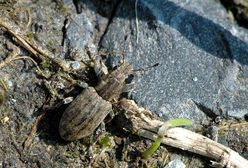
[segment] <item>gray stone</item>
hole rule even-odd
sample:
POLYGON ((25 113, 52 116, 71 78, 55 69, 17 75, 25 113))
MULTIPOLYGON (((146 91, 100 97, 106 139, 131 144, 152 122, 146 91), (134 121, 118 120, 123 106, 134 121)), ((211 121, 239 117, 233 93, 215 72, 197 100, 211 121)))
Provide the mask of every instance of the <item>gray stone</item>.
MULTIPOLYGON (((68 59, 79 61, 85 61, 89 60, 89 54, 93 57, 97 55, 97 49, 98 44, 101 39, 101 35, 104 34, 106 28, 108 24, 108 18, 104 16, 98 11, 99 9, 94 2, 89 0, 85 1, 70 1, 64 0, 64 4, 73 11, 76 12, 76 6, 80 5, 82 9, 78 9, 84 12, 78 13, 73 13, 69 16, 68 16, 63 29, 64 33, 64 37, 65 37, 63 42, 65 54, 66 59, 70 58, 68 59)), ((113 9, 113 5, 106 10, 111 14, 113 9)))
POLYGON ((69 41, 67 42, 71 49, 72 48, 78 48, 76 49, 84 48, 84 47, 88 42, 91 39, 93 31, 93 27, 90 21, 88 18, 82 15, 74 15, 74 19, 73 17, 69 24, 66 33, 66 39, 69 41))
POLYGON ((73 62, 71 65, 72 69, 76 70, 80 68, 80 63, 77 61, 73 62))
POLYGON ((166 168, 185 168, 186 166, 185 165, 181 160, 177 159, 175 160, 173 160, 168 163, 165 167, 166 168))
POLYGON ((218 140, 218 134, 219 130, 218 127, 214 126, 211 126, 207 128, 207 132, 206 136, 211 139, 217 142, 218 140))
POLYGON ((66 28, 65 44, 68 49, 70 53, 70 58, 71 56, 73 60, 77 60, 79 61, 83 59, 80 53, 83 53, 84 50, 86 45, 92 40, 93 34, 93 26, 90 21, 86 16, 82 15, 73 15, 75 16, 71 19, 67 19, 71 21, 69 21, 67 29, 66 28))
POLYGON ((159 66, 149 69, 143 73, 142 71, 135 77, 136 87, 132 96, 139 104, 146 107, 167 119, 171 118, 186 117, 200 123, 207 119, 207 115, 203 113, 212 113, 215 118, 218 115, 227 114, 237 117, 243 117, 248 111, 248 91, 247 93, 248 82, 247 78, 248 74, 248 43, 248 31, 238 26, 227 18, 227 14, 224 8, 216 1, 193 0, 191 1, 185 0, 181 1, 173 0, 158 0, 155 2, 151 0, 139 0, 137 10, 138 16, 136 21, 134 0, 128 0, 121 3, 116 13, 116 17, 112 21, 102 41, 101 45, 111 51, 125 51, 125 59, 133 65, 135 69, 144 68, 159 62, 159 66))

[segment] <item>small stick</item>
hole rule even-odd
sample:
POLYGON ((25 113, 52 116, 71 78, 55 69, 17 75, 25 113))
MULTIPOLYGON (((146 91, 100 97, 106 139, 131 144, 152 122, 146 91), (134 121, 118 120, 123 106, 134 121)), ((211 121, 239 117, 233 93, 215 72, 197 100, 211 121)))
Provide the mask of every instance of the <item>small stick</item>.
POLYGON ((19 55, 20 51, 21 50, 17 47, 14 47, 14 50, 8 54, 6 58, 1 62, 0 63, 0 69, 7 65, 11 63, 11 61, 19 55))
POLYGON ((17 57, 12 59, 11 61, 23 59, 27 59, 31 61, 35 66, 39 72, 40 72, 43 77, 48 78, 47 75, 45 75, 39 67, 35 60, 28 56, 20 56, 22 57, 17 57))
POLYGON ((33 48, 19 35, 12 30, 11 29, 11 28, 6 25, 0 20, 0 26, 4 28, 9 34, 16 38, 16 42, 29 51, 33 55, 37 57, 38 52, 33 48))
POLYGON ((8 91, 8 88, 3 79, 0 79, 0 83, 2 87, 5 91, 8 91))
POLYGON ((1 62, 0 63, 0 69, 9 64, 12 60, 10 57, 7 57, 6 59, 1 62))
POLYGON ((29 28, 32 22, 32 16, 30 8, 27 8, 26 10, 28 14, 28 22, 26 26, 27 30, 29 28))
POLYGON ((41 113, 40 117, 39 115, 33 124, 31 128, 31 130, 28 136, 24 142, 23 143, 23 147, 24 149, 28 149, 31 145, 33 141, 33 139, 37 131, 37 127, 40 121, 44 118, 45 114, 44 112, 42 115, 41 113))
MULTIPOLYGON (((221 167, 234 168, 246 168, 248 164, 248 161, 242 157, 236 152, 231 149, 208 138, 183 128, 176 127, 165 130, 164 135, 162 138, 162 143, 171 146, 185 150, 205 156, 210 158, 216 161, 221 167)), ((121 108, 125 110, 125 116, 131 121, 132 125, 132 130, 134 134, 153 140, 157 139, 158 135, 157 133, 159 128, 165 123, 161 121, 152 116, 152 114, 150 111, 138 106, 133 100, 121 99, 118 104, 121 108)))
POLYGON ((17 52, 11 53, 8 55, 6 59, 1 62, 0 63, 0 69, 6 66, 12 62, 13 61, 22 59, 26 59, 31 60, 36 67, 43 77, 48 78, 47 75, 45 75, 39 67, 35 60, 28 56, 17 57, 19 56, 18 53, 20 52, 19 48, 15 49, 17 50, 17 52))
POLYGON ((64 64, 63 66, 62 60, 59 60, 53 59, 47 54, 32 43, 20 35, 16 33, 9 27, 0 20, 0 27, 2 27, 11 35, 15 38, 15 41, 23 47, 34 56, 35 56, 35 58, 43 61, 44 59, 45 58, 54 63, 58 65, 64 72, 68 72, 70 70, 64 64))

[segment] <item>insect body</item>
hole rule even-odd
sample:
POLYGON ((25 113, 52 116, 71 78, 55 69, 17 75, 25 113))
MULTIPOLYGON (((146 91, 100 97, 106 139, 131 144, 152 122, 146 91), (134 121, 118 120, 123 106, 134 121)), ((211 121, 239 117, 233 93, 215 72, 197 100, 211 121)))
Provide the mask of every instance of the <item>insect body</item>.
POLYGON ((103 76, 101 80, 98 85, 94 89, 93 87, 89 87, 83 90, 81 94, 69 105, 63 114, 60 123, 59 128, 59 132, 62 138, 68 141, 76 140, 91 135, 94 131, 100 124, 112 109, 112 104, 113 100, 118 99, 122 91, 127 75, 131 74, 132 70, 131 64, 123 63, 120 67, 108 74, 103 76))

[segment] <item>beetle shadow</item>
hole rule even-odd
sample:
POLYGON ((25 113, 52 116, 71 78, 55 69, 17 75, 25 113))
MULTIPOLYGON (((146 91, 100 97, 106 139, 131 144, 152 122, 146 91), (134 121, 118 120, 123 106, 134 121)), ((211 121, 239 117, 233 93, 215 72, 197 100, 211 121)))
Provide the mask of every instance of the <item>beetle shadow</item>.
MULTIPOLYGON (((64 141, 59 134, 59 126, 60 120, 65 110, 69 105, 70 104, 63 104, 62 100, 60 100, 47 107, 43 107, 37 114, 34 115, 38 116, 43 115, 42 120, 38 123, 37 127, 37 131, 40 139, 44 140, 46 144, 50 145, 54 145, 58 144, 61 145, 65 145, 69 143, 69 142, 64 141)), ((75 97, 79 94, 81 89, 76 89, 67 95, 75 97)))
MULTIPOLYGON (((138 13, 137 20, 143 21, 147 23, 149 28, 156 30, 158 22, 162 23, 169 26, 171 28, 176 30, 184 37, 193 44, 213 56, 224 59, 228 59, 232 62, 235 60, 242 65, 248 65, 248 44, 244 41, 234 35, 229 31, 222 26, 196 13, 183 8, 168 0, 165 0, 154 3, 155 2, 146 2, 154 10, 152 11, 143 5, 138 1, 137 9, 138 13)), ((110 19, 110 25, 114 18, 119 18, 131 20, 135 21, 136 18, 135 13, 135 0, 116 0, 114 2, 117 8, 112 11, 112 16, 110 19)), ((96 12, 96 8, 93 8, 91 3, 87 1, 77 0, 81 3, 84 3, 84 7, 85 6, 96 12)), ((108 30, 107 29, 102 38, 103 39, 108 30)), ((101 46, 102 39, 100 43, 101 46)))

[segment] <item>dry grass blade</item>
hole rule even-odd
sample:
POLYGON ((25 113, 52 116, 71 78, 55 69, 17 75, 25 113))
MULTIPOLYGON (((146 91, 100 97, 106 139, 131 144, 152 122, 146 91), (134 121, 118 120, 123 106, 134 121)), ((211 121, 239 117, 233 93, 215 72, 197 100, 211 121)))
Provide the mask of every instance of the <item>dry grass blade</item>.
POLYGON ((0 20, 0 26, 4 28, 9 34, 16 38, 16 40, 15 38, 16 42, 26 49, 30 52, 33 53, 31 54, 37 57, 38 53, 36 50, 36 49, 29 45, 30 44, 21 37, 21 36, 16 33, 9 27, 0 20))
POLYGON ((14 31, 1 20, 0 21, 0 27, 4 28, 4 30, 8 32, 11 36, 13 36, 15 41, 24 48, 36 58, 34 59, 37 59, 41 61, 45 61, 52 62, 59 66, 63 71, 68 72, 69 70, 60 60, 56 60, 52 58, 47 54, 32 43, 21 35, 18 34, 14 31))
POLYGON ((47 75, 45 75, 39 67, 37 63, 36 64, 35 59, 34 61, 31 57, 27 56, 21 56, 23 57, 18 57, 11 60, 11 61, 23 59, 27 59, 31 61, 35 66, 39 72, 42 76, 48 78, 47 75))

